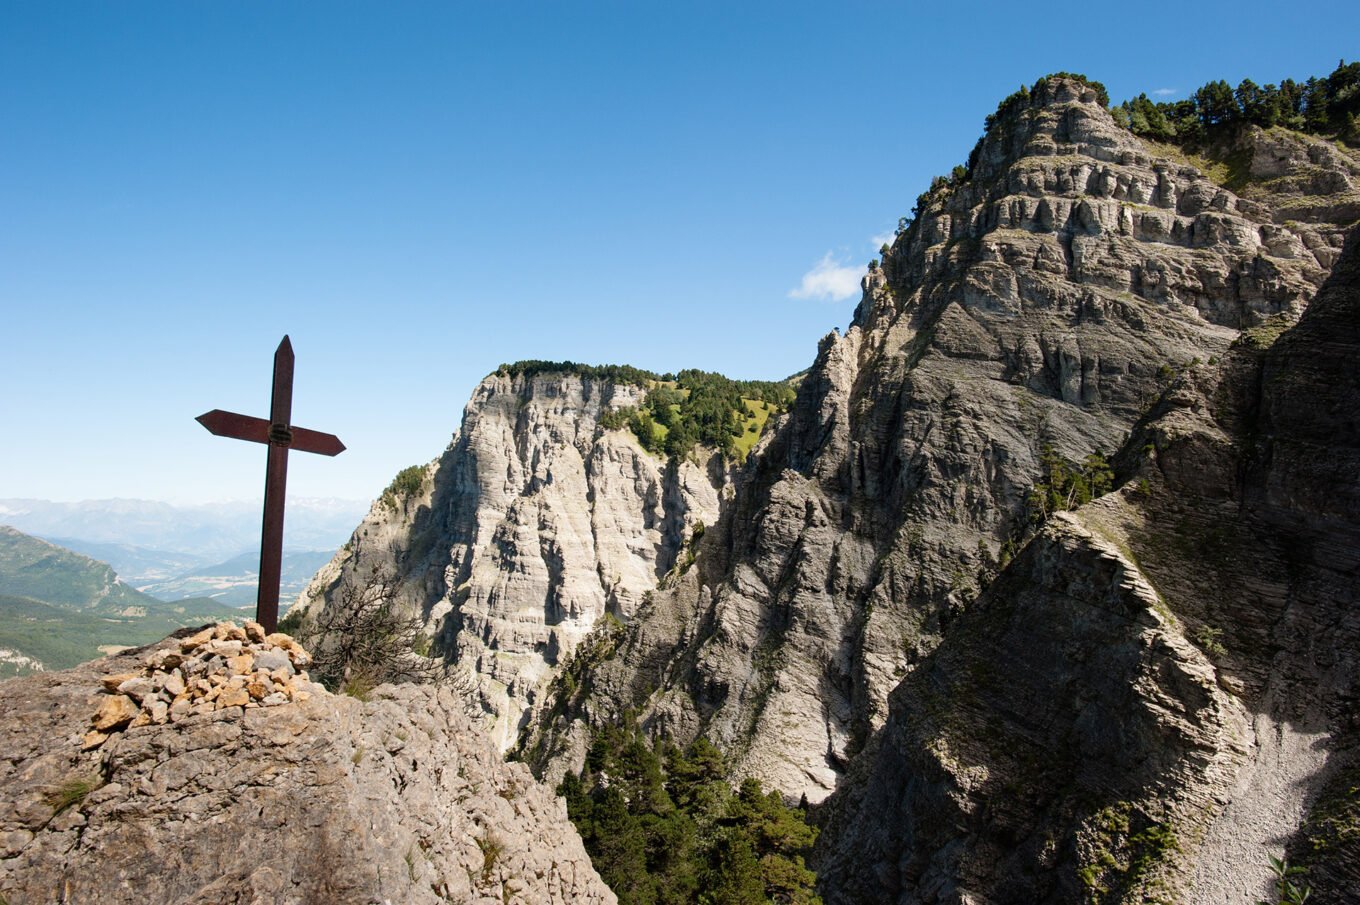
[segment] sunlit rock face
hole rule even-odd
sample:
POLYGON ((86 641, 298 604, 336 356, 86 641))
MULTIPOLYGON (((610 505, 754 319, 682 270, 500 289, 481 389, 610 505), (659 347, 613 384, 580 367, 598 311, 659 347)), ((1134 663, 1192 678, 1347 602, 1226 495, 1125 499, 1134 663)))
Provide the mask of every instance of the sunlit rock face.
POLYGON ((360 588, 376 572, 396 577, 399 605, 424 617, 435 649, 474 679, 494 738, 503 749, 515 740, 560 664, 607 614, 628 621, 671 566, 696 524, 716 522, 729 479, 721 459, 699 454, 674 463, 646 452, 628 429, 606 429, 598 423, 605 413, 640 403, 646 389, 572 374, 507 375, 499 372, 482 381, 465 410, 462 425, 445 454, 427 468, 419 492, 379 498, 348 544, 315 579, 299 601, 305 611, 316 612, 341 600, 346 588, 360 588))
MULTIPOLYGON (((703 733, 729 755, 734 776, 756 776, 794 800, 826 801, 817 859, 827 902, 1238 901, 1266 896, 1264 846, 1317 831, 1315 800, 1344 808, 1355 693, 1354 445, 1353 307, 1313 301, 1334 267, 1346 286, 1345 228, 1359 216, 1356 155, 1327 141, 1274 130, 1244 129, 1221 166, 1142 141, 1118 126, 1083 80, 1054 77, 995 116, 966 173, 930 190, 873 272, 848 330, 825 336, 792 404, 739 469, 650 460, 626 433, 600 429, 601 412, 643 392, 562 376, 490 377, 477 391, 454 443, 413 498, 376 508, 347 551, 312 588, 316 607, 377 565, 402 574, 406 604, 426 615, 446 653, 474 677, 499 737, 550 777, 582 762, 592 730, 633 710, 646 731, 684 741, 703 733), (1038 526, 1026 501, 1055 456, 1077 464, 1099 451, 1116 465, 1118 491, 1038 526), (601 630, 605 611, 624 625, 601 630)), ((1354 895, 1353 858, 1318 862, 1319 887, 1354 895)))
POLYGON ((889 717, 830 801, 818 862, 827 902, 1024 901, 1245 902, 1273 898, 1268 857, 1287 855, 1320 901, 1354 901, 1360 894, 1360 842, 1357 838, 1360 706, 1360 419, 1360 233, 1353 233, 1331 276, 1293 328, 1249 330, 1215 365, 1201 364, 1180 375, 1140 420, 1117 462, 1128 479, 1121 489, 1071 513, 1059 513, 944 636, 940 646, 892 693, 889 717))

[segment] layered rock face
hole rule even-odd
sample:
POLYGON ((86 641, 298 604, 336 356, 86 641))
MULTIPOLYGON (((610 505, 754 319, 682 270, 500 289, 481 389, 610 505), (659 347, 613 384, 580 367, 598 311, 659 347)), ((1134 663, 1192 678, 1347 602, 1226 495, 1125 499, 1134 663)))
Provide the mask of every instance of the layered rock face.
MULTIPOLYGON (((616 899, 598 878, 561 802, 519 765, 506 764, 480 734, 455 694, 426 686, 383 686, 366 702, 318 691, 303 701, 272 706, 229 706, 168 722, 132 726, 112 734, 97 751, 82 751, 82 736, 103 700, 101 681, 142 670, 146 651, 6 682, 0 705, 0 896, 14 905, 33 903, 310 903, 575 902, 613 903, 616 899)), ((152 653, 179 657, 180 645, 173 639, 152 653)))
POLYGON ((397 579, 399 605, 424 617, 436 649, 474 677, 496 741, 503 749, 515 740, 558 665, 607 614, 627 621, 672 565, 697 522, 716 522, 729 480, 721 460, 669 462, 645 452, 629 430, 605 430, 599 420, 608 412, 641 402, 645 389, 572 374, 495 374, 483 380, 466 408, 461 427, 443 456, 428 467, 419 493, 380 498, 339 555, 317 575, 298 603, 304 613, 341 604, 346 589, 361 586, 377 571, 397 579))
POLYGON ((738 771, 815 802, 833 790, 847 763, 887 717, 889 693, 934 649, 1023 538, 1026 492, 1041 477, 1040 454, 1046 445, 1074 462, 1099 449, 1112 454, 1178 371, 1222 357, 1241 329, 1296 319, 1339 254, 1347 202, 1360 168, 1347 153, 1284 133, 1246 133, 1240 141, 1270 145, 1239 174, 1247 199, 1216 183, 1174 150, 1147 145, 1115 124, 1083 82, 1055 77, 1032 95, 1003 109, 982 142, 969 177, 924 195, 915 219, 864 283, 864 298, 847 333, 826 337, 788 418, 751 460, 725 519, 705 536, 696 567, 642 610, 612 658, 592 670, 593 695, 564 687, 554 719, 537 737, 531 755, 544 767, 579 754, 590 724, 637 705, 652 728, 684 738, 703 732, 736 757, 738 771))
POLYGON ((1119 460, 1127 485, 1074 513, 1060 513, 952 628, 939 646, 892 695, 890 716, 828 805, 818 874, 827 902, 1247 902, 1269 897, 1267 855, 1287 853, 1321 902, 1360 899, 1360 746, 1360 375, 1360 234, 1353 234, 1333 276, 1293 329, 1248 331, 1217 366, 1200 365, 1178 378, 1139 425, 1119 460))

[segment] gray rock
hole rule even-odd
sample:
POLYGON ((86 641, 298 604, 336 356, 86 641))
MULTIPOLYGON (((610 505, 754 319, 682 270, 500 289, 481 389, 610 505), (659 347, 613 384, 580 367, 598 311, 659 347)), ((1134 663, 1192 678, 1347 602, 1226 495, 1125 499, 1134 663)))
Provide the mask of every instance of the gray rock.
POLYGON ((176 698, 168 707, 167 714, 169 719, 177 721, 188 715, 192 706, 191 701, 187 698, 176 698))
POLYGON ((1116 125, 1087 85, 1059 78, 985 135, 969 180, 933 191, 873 274, 848 331, 824 338, 792 411, 762 442, 738 476, 716 463, 667 465, 641 451, 627 432, 600 429, 602 412, 636 402, 643 390, 568 375, 490 376, 476 389, 452 443, 411 498, 378 500, 341 555, 320 573, 296 605, 305 614, 330 606, 377 568, 396 573, 402 608, 418 614, 458 669, 469 671, 498 743, 507 748, 527 728, 526 754, 551 776, 579 763, 590 728, 636 706, 649 727, 686 739, 702 731, 736 757, 736 771, 815 802, 831 793, 850 760, 887 718, 889 693, 942 640, 951 622, 977 598, 1026 529, 1025 495, 1040 478, 1045 445, 1076 462, 1097 450, 1114 453, 1174 373, 1223 355, 1241 330, 1296 319, 1336 261, 1360 169, 1355 157, 1322 140, 1247 129, 1234 159, 1250 159, 1251 178, 1235 193, 1116 125), (592 699, 551 700, 551 680, 582 643, 615 645, 598 626, 605 611, 636 622, 592 680, 592 699), (666 578, 695 522, 709 526, 694 569, 666 578))
MULTIPOLYGON (((1045 445, 1072 461, 1117 449, 1176 372, 1223 356, 1240 330, 1296 318, 1328 273, 1343 228, 1327 219, 1271 221, 1301 197, 1293 187, 1272 195, 1276 183, 1251 183, 1248 201, 1120 129, 1081 85, 1060 79, 984 137, 971 179, 930 193, 913 227, 898 238, 879 270, 864 277, 864 297, 846 334, 826 336, 787 419, 753 457, 721 522, 707 531, 693 578, 655 595, 644 621, 591 677, 592 697, 556 702, 566 717, 531 731, 527 755, 549 773, 579 764, 591 726, 615 719, 626 706, 640 708, 645 725, 686 739, 701 731, 737 758, 737 771, 817 802, 834 788, 846 765, 887 716, 889 692, 944 638, 952 621, 976 599, 1026 530, 1026 493, 1041 477, 1045 445)), ((1342 153, 1323 163, 1349 179, 1360 167, 1342 153)))
POLYGON ((519 765, 506 764, 467 719, 463 702, 447 690, 411 686, 378 688, 367 702, 324 694, 300 704, 208 712, 173 723, 132 728, 109 739, 98 752, 81 753, 78 740, 101 698, 100 673, 140 665, 133 657, 113 657, 70 670, 7 682, 0 700, 0 895, 10 902, 193 903, 229 901, 278 903, 504 901, 612 903, 556 797, 519 765), (54 789, 70 802, 54 815, 54 789))
MULTIPOLYGON (((1355 537, 1355 308, 1313 297, 1341 256, 1345 225, 1359 217, 1356 156, 1333 143, 1278 131, 1243 130, 1232 159, 1250 170, 1234 191, 1117 126, 1085 83, 1060 77, 1000 117, 981 143, 969 179, 936 188, 872 274, 848 331, 824 337, 794 406, 734 477, 717 467, 662 469, 620 434, 599 430, 599 413, 639 392, 562 375, 486 378, 467 407, 461 429, 415 498, 379 503, 298 605, 315 614, 377 566, 398 573, 403 603, 473 678, 503 746, 525 725, 527 756, 550 776, 579 765, 591 730, 636 707, 645 728, 686 740, 702 732, 734 756, 735 772, 818 802, 849 777, 827 808, 820 853, 828 901, 1076 901, 1100 885, 1107 900, 1250 901, 1265 894, 1262 849, 1288 837, 1327 832, 1312 799, 1343 807, 1355 759, 1355 537), (1126 488, 1050 525, 1027 548, 1027 493, 1043 478, 1045 446, 1071 461, 1117 450, 1126 488), (672 575, 669 567, 697 516, 708 526, 692 569, 672 575), (589 687, 550 684, 568 654, 590 653, 589 687), (1260 353, 1308 307, 1309 315, 1267 356, 1260 353), (626 630, 600 625, 604 611, 624 616, 626 630)), ((1334 838, 1316 876, 1336 901, 1356 898, 1359 854, 1334 838)))
POLYGON ((166 722, 169 718, 169 711, 170 707, 169 703, 158 699, 154 701, 146 708, 152 721, 157 724, 166 722))
POLYGON ((184 681, 177 668, 176 671, 170 674, 165 678, 162 686, 163 692, 169 695, 171 699, 185 692, 186 686, 184 681))
POLYGON ((918 902, 927 888, 944 900, 966 891, 985 900, 1074 901, 1096 886, 1110 891, 1101 901, 1136 902, 1152 897, 1196 905, 1270 898, 1269 856, 1286 852, 1321 902, 1360 898, 1360 841, 1354 836, 1355 778, 1360 772, 1355 689, 1360 667, 1360 418, 1360 233, 1353 234, 1331 277, 1293 329, 1249 332, 1218 367, 1192 368, 1164 393, 1124 449, 1119 466, 1133 477, 1120 491, 1054 519, 948 632, 940 646, 893 692, 890 715, 829 802, 816 861, 826 902, 918 902))
POLYGON ((295 670, 287 652, 278 649, 255 652, 254 661, 255 668, 271 672, 275 670, 283 670, 287 675, 291 676, 295 674, 295 670))
POLYGON ((118 693, 126 695, 140 704, 145 697, 154 693, 155 688, 150 678, 140 676, 125 681, 118 686, 118 693))
POLYGON ((244 645, 242 641, 233 639, 229 640, 218 639, 214 639, 207 642, 206 649, 210 652, 216 654, 224 659, 233 657, 239 655, 242 651, 244 645))

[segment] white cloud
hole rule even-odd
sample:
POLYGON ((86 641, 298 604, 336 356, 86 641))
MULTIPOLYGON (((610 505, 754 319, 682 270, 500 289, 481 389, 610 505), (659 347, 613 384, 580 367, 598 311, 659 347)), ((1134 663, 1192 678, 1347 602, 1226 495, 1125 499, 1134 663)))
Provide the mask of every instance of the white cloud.
POLYGON ((1161 97, 1168 97, 1179 93, 1179 89, 1169 88, 1158 88, 1151 92, 1154 96, 1161 97))
POLYGON ((891 231, 875 235, 870 239, 873 249, 880 249, 884 244, 891 246, 896 238, 896 233, 891 231))
POLYGON ((813 268, 803 275, 801 285, 789 293, 790 298, 843 301, 857 295, 860 290, 860 280, 864 273, 863 269, 844 265, 833 257, 829 251, 813 268))

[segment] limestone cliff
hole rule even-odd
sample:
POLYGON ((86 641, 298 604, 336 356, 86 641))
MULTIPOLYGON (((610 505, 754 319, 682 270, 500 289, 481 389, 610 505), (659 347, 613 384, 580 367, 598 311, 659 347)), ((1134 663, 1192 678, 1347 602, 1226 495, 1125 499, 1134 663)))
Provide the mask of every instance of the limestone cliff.
POLYGON ((683 738, 702 732, 736 756, 738 768, 794 796, 822 799, 888 713, 889 694, 943 639, 1026 535, 1026 493, 1042 476, 1040 457, 1046 445, 1070 461, 1119 449, 1139 418, 1179 371, 1222 358, 1243 328, 1297 319, 1338 256, 1360 164, 1332 144, 1277 131, 1244 133, 1235 156, 1243 195, 1229 190, 1175 150, 1147 144, 1115 124, 1088 84, 1056 77, 998 112, 966 175, 943 181, 925 195, 879 267, 864 279, 864 297, 846 334, 826 336, 787 420, 749 464, 725 518, 705 536, 695 568, 641 610, 612 656, 591 670, 592 694, 565 685, 529 753, 543 767, 578 756, 589 724, 639 706, 649 727, 683 738))
POLYGON ((409 487, 395 487, 377 501, 345 547, 300 597, 299 613, 338 604, 346 589, 363 584, 376 570, 396 578, 399 605, 424 617, 437 654, 445 655, 475 679, 496 742, 503 748, 512 744, 559 665, 606 616, 629 621, 643 600, 674 565, 695 524, 716 522, 729 479, 721 458, 669 460, 647 453, 628 429, 606 429, 599 421, 606 413, 638 404, 646 388, 578 374, 497 372, 478 385, 449 448, 409 487))
POLYGON ((1360 898, 1360 799, 1357 794, 1360 669, 1360 448, 1360 234, 1354 234, 1332 277, 1295 328, 1247 331, 1218 365, 1199 365, 1178 378, 1139 424, 1119 461, 1129 480, 1120 491, 1053 520, 947 634, 938 648, 893 692, 890 716, 828 804, 819 875, 827 902, 1252 902, 1267 895, 1267 856, 1286 849, 1322 902, 1360 898))
POLYGON ((93 751, 85 734, 102 702, 119 700, 101 693, 101 679, 141 671, 147 659, 179 653, 181 645, 174 638, 161 645, 51 673, 8 681, 0 697, 0 897, 13 905, 48 903, 258 903, 262 905, 332 905, 336 903, 613 903, 616 897, 600 882, 560 802, 521 765, 507 764, 478 732, 455 694, 426 686, 383 686, 367 702, 317 691, 274 706, 218 706, 115 731, 93 751))

